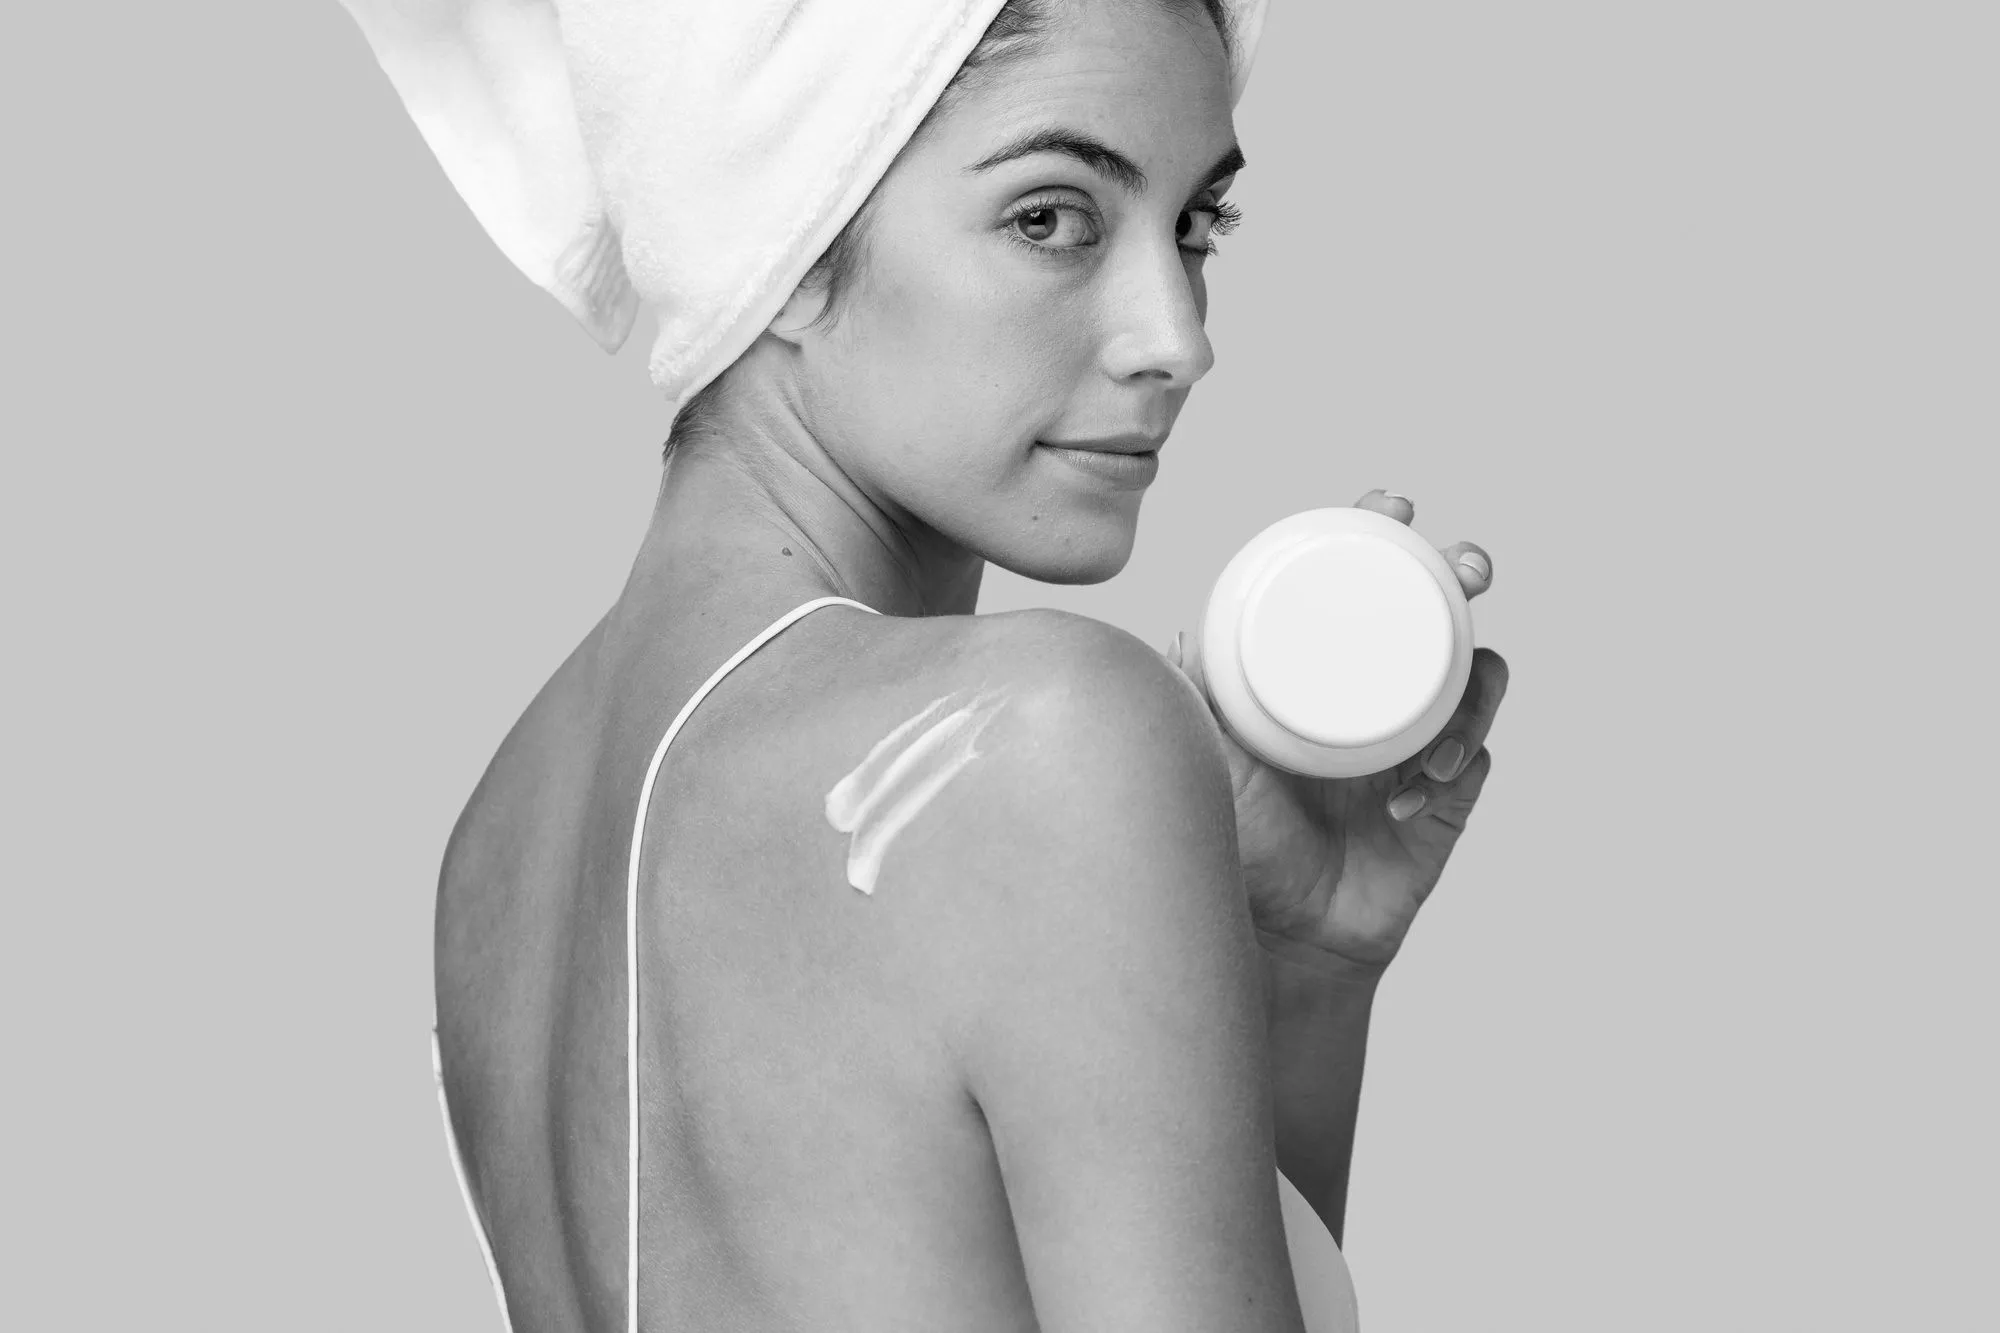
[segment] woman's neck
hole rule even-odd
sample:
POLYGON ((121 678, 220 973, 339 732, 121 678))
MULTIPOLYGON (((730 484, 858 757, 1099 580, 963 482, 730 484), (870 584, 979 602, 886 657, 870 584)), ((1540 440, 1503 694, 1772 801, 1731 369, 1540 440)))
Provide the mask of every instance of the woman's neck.
POLYGON ((854 599, 886 614, 907 617, 973 613, 985 561, 906 517, 892 516, 843 473, 788 412, 785 420, 736 423, 679 445, 664 475, 653 515, 625 593, 648 602, 674 592, 716 593, 724 588, 786 590, 784 596, 838 595, 854 599))

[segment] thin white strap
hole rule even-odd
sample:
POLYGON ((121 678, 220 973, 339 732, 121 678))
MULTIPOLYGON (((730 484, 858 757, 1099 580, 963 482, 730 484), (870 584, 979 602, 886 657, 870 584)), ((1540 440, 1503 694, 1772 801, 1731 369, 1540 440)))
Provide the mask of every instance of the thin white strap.
POLYGON ((461 1149, 452 1120, 443 1081, 440 1044, 434 1019, 431 1036, 431 1047, 434 1081, 456 1179, 482 1255, 507 1333, 513 1333, 509 1302, 498 1270, 485 1224, 473 1197, 461 1149))
POLYGON ((627 1333, 638 1333, 639 1282, 638 1275, 640 1129, 638 1068, 639 986, 637 939, 637 912, 641 848, 652 791, 667 748, 698 704, 733 668, 793 622, 824 605, 843 604, 874 613, 875 609, 845 597, 829 596, 807 602, 779 618, 725 661, 685 703, 663 736, 650 761, 640 793, 633 830, 626 891, 626 935, 627 1019, 626 1074, 628 1089, 628 1176, 627 1333))

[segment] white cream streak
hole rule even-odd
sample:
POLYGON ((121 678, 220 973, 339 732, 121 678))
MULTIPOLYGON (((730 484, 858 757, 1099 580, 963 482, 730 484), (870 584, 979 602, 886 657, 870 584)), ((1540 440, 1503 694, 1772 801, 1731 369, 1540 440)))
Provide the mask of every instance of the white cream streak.
POLYGON ((974 743, 1005 702, 1005 694, 979 693, 968 705, 938 716, 952 696, 941 697, 891 731, 827 793, 824 805, 827 821, 836 831, 851 834, 845 873, 851 887, 872 895, 886 852, 895 839, 945 786, 980 753, 974 743))

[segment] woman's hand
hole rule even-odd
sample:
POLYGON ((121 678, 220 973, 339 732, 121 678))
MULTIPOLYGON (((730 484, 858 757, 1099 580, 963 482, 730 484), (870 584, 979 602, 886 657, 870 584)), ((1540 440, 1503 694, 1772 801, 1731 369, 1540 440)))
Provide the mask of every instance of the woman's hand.
MULTIPOLYGON (((1507 685, 1507 665, 1496 652, 1479 647, 1461 704, 1437 739, 1393 770, 1358 778, 1316 780, 1271 767, 1244 750, 1224 731, 1235 796, 1240 854, 1252 915, 1267 948, 1329 967, 1377 974, 1392 960, 1420 907, 1435 885, 1491 769, 1484 743, 1507 685)), ((1493 581, 1490 560, 1478 545, 1460 543, 1442 550, 1469 599, 1487 590, 1493 581)), ((1355 504, 1409 524, 1415 507, 1405 498, 1376 490, 1355 504)), ((1183 636, 1176 636, 1169 658, 1200 685, 1198 661, 1183 660, 1183 636)))

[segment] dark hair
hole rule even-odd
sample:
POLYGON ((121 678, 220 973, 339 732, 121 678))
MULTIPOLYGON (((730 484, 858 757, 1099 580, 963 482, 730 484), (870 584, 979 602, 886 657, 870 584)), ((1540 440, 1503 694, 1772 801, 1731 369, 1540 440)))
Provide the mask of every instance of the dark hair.
MULTIPOLYGON (((929 126, 961 98, 967 86, 1038 52, 1059 0, 1007 0, 912 135, 912 143, 921 138, 929 126)), ((800 281, 802 286, 820 288, 826 300, 810 327, 827 328, 837 319, 841 299, 866 257, 866 239, 876 197, 873 191, 800 281)), ((726 371, 712 379, 677 411, 663 450, 663 459, 670 458, 679 445, 713 423, 726 371)), ((1156 0, 1163 7, 1180 12, 1198 10, 1211 21, 1227 53, 1234 50, 1234 35, 1230 26, 1226 0, 1156 0)))

